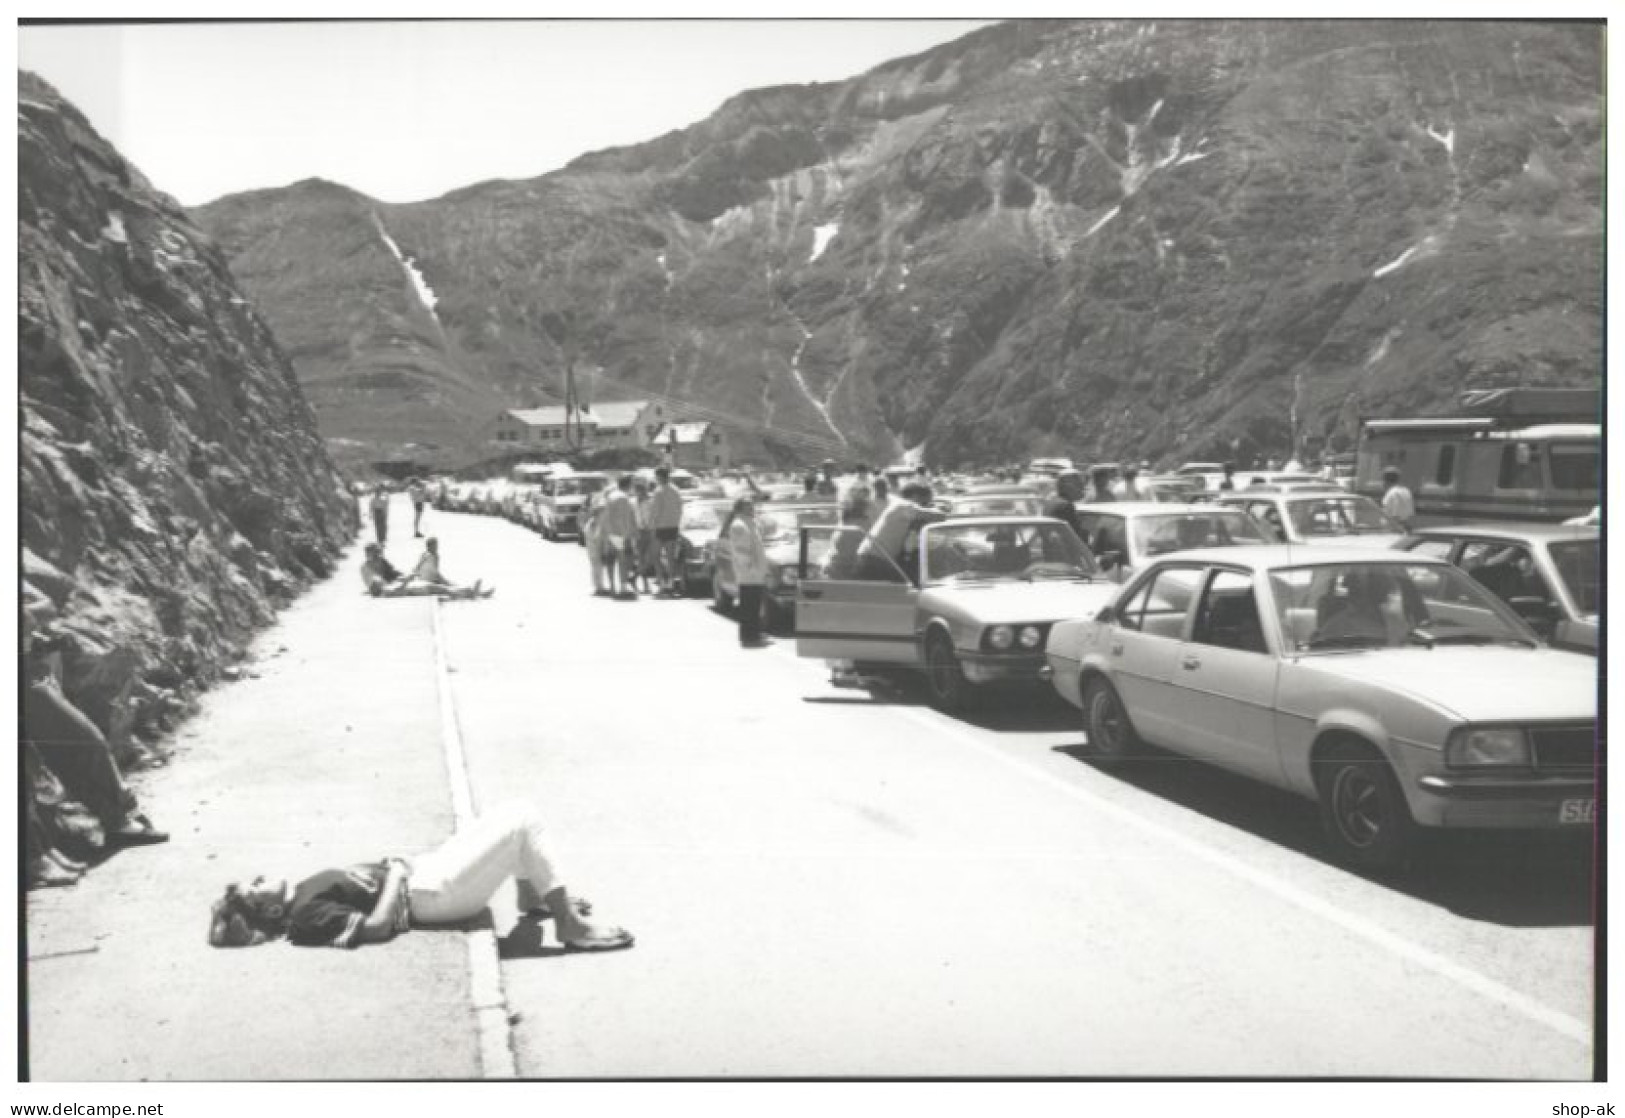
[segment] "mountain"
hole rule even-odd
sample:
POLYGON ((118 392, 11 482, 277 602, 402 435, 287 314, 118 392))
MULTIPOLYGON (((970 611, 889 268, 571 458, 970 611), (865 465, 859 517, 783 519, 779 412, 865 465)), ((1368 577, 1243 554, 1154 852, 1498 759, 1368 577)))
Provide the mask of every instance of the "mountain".
POLYGON ((315 416, 271 331, 235 283, 224 258, 173 200, 153 188, 49 84, 26 72, 19 75, 19 514, 24 607, 40 626, 38 648, 60 652, 64 690, 102 727, 118 723, 137 735, 167 726, 279 606, 312 580, 328 573, 339 550, 354 534, 357 512, 317 432, 315 416))
POLYGON ((411 452, 477 457, 494 410, 556 398, 570 364, 598 398, 655 393, 730 419, 760 456, 889 459, 912 447, 938 465, 1007 460, 1043 453, 1170 460, 1287 452, 1294 435, 1350 446, 1359 415, 1448 411, 1460 387, 1512 383, 1595 384, 1602 373, 1603 29, 1595 22, 1176 21, 1015 22, 997 25, 843 82, 743 92, 696 125, 642 144, 593 153, 534 181, 482 183, 421 204, 386 205, 319 181, 224 198, 196 211, 291 353, 338 453, 364 458, 411 452))

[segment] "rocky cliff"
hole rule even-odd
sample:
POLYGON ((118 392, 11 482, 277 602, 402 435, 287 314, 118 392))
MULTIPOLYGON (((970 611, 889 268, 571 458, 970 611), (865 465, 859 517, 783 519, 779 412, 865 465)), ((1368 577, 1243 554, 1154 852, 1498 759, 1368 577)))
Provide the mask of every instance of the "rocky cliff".
POLYGON ((1445 410, 1464 384, 1595 384, 1602 371, 1602 31, 1597 23, 1285 21, 1080 21, 1005 23, 840 83, 745 92, 693 127, 636 146, 588 155, 535 181, 483 183, 425 203, 387 206, 320 182, 223 199, 199 211, 311 384, 336 386, 316 400, 326 433, 385 455, 393 441, 366 417, 386 407, 429 441, 475 450, 491 399, 512 407, 556 394, 565 363, 601 368, 596 395, 664 394, 730 418, 769 453, 805 459, 831 450, 880 459, 917 446, 935 463, 997 460, 1042 452, 1170 459, 1288 449, 1294 438, 1348 444, 1360 415, 1445 410))
POLYGON ((266 325, 234 281, 225 260, 174 201, 153 188, 46 83, 26 73, 19 75, 19 248, 20 528, 24 605, 48 623, 41 636, 60 653, 65 691, 100 725, 129 725, 131 748, 184 710, 194 690, 214 680, 254 630, 311 579, 326 574, 355 527, 355 506, 334 468, 290 364, 266 325))

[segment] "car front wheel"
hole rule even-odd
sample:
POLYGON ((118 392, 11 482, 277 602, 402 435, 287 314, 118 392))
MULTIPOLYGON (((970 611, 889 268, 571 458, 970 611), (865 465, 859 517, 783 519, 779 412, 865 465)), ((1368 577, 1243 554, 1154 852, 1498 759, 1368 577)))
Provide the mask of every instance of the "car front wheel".
POLYGON ((1113 686, 1103 678, 1094 675, 1085 685, 1082 706, 1089 750, 1094 759, 1104 765, 1120 764, 1141 752, 1141 743, 1113 686))
POLYGON ((927 637, 925 653, 926 683, 932 705, 945 713, 957 713, 964 707, 967 685, 950 637, 937 630, 927 637))
POLYGON ((1410 850, 1417 828, 1393 772, 1385 759, 1365 747, 1345 747, 1317 765, 1317 781, 1322 822, 1335 854, 1344 862, 1365 869, 1387 869, 1399 864, 1410 850))

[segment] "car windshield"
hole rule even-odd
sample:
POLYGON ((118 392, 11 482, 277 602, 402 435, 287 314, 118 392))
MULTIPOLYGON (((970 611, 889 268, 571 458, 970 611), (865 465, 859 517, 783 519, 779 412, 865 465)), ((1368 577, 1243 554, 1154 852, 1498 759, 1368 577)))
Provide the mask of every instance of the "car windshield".
POLYGON ((606 484, 606 479, 600 478, 570 478, 557 481, 556 495, 561 496, 577 496, 593 494, 602 490, 606 484))
POLYGON ((1399 533, 1403 529, 1387 516, 1377 504, 1368 498, 1350 495, 1321 497, 1287 502, 1287 509, 1294 527, 1302 536, 1331 536, 1374 533, 1399 533))
POLYGON ((1193 513, 1159 514, 1136 518, 1131 522, 1136 551, 1148 556, 1195 548, 1263 543, 1269 542, 1250 517, 1240 510, 1215 510, 1193 513))
POLYGON ((952 580, 1032 580, 1042 578, 1086 578, 1098 575, 1094 558, 1070 528, 1058 523, 1040 522, 987 523, 961 525, 951 522, 929 526, 925 531, 925 582, 952 580))
POLYGON ((715 530, 720 527, 720 521, 716 510, 713 506, 689 504, 685 506, 680 527, 684 530, 703 530, 708 529, 715 530))
POLYGON ((677 475, 672 475, 669 480, 673 487, 683 491, 692 490, 698 487, 698 483, 697 479, 691 476, 677 475))
POLYGON ((758 507, 757 514, 758 531, 765 542, 795 535, 801 526, 828 526, 838 524, 838 510, 833 504, 828 506, 778 509, 758 507))
POLYGON ((1594 615, 1599 612, 1599 542, 1594 539, 1551 543, 1549 549, 1553 562, 1578 611, 1584 614, 1594 615))
POLYGON ((979 517, 1005 515, 1031 516, 1040 514, 1040 501, 1035 497, 1013 495, 1009 496, 991 496, 956 499, 950 503, 950 514, 959 517, 979 517))
POLYGON ((1340 651, 1454 644, 1538 644, 1534 634, 1512 612, 1460 569, 1443 563, 1423 564, 1400 562, 1328 564, 1276 570, 1270 576, 1280 626, 1288 652, 1340 651))

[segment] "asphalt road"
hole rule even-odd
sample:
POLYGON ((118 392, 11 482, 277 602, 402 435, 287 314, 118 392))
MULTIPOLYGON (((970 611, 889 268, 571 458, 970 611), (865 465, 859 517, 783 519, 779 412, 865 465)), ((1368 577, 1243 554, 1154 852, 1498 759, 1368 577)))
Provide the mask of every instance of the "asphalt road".
POLYGON ((474 800, 533 799, 553 822, 572 885, 639 936, 634 951, 598 956, 559 955, 538 928, 496 911, 518 1073, 535 1077, 910 1076, 1371 1076, 1417 1078, 1587 1078, 1591 1073, 1593 931, 1589 849, 1582 836, 1440 836, 1410 875, 1370 881, 1326 861, 1311 805, 1198 765, 1161 757, 1124 776, 1099 772, 1081 758, 1082 733, 1070 709, 1041 692, 1005 694, 960 720, 937 714, 909 695, 832 689, 821 662, 797 660, 792 638, 760 652, 739 649, 732 625, 706 602, 593 598, 584 553, 572 543, 550 544, 498 519, 435 515, 448 572, 498 584, 494 601, 442 606, 441 638, 474 800))
MULTIPOLYGON (((1591 1076, 1592 913, 1586 836, 1444 836, 1406 878, 1370 881, 1326 862, 1310 805, 1193 764, 1154 758, 1127 775, 1102 774, 1079 757, 1082 734, 1070 709, 1041 692, 1011 695, 955 720, 904 695, 833 690, 820 662, 796 660, 792 641, 746 652, 707 601, 594 599, 583 551, 493 519, 431 513, 449 576, 496 583, 494 599, 462 603, 367 599, 356 576, 359 549, 257 641, 242 680, 215 689, 175 740, 173 762, 136 778, 143 804, 174 841, 116 855, 72 888, 25 895, 28 1075, 41 1081, 124 1080, 830 1077, 1335 1077, 1581 1079, 1591 1076), (221 952, 203 943, 209 903, 224 882, 264 871, 289 875, 434 845, 470 810, 517 798, 545 814, 570 885, 639 937, 634 950, 597 955, 561 954, 548 925, 518 920, 504 894, 486 927, 426 930, 352 953, 271 945, 221 952)), ((395 540, 392 558, 410 560, 413 540, 395 540)))

